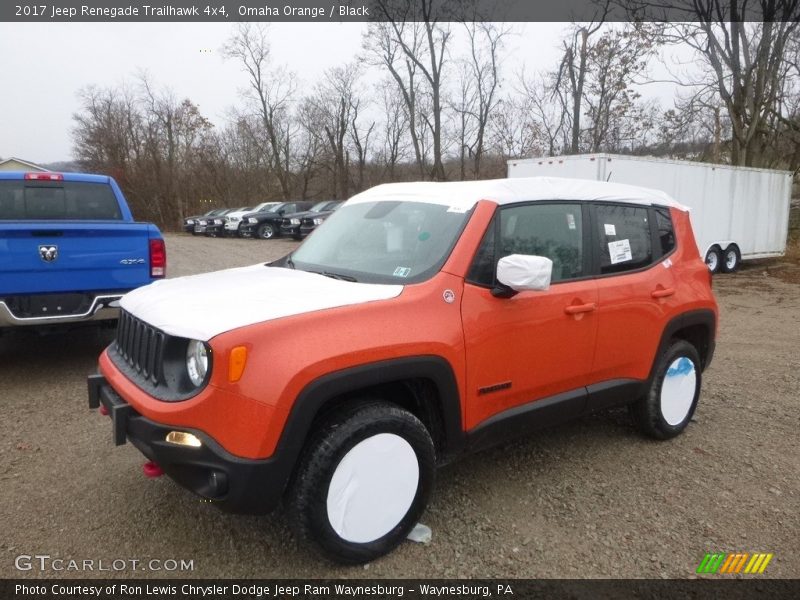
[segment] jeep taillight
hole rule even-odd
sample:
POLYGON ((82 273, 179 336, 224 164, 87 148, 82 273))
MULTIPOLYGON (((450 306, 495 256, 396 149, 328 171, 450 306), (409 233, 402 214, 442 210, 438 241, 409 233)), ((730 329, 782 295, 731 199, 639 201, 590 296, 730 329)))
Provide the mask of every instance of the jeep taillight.
POLYGON ((165 244, 163 239, 151 239, 149 244, 150 252, 150 276, 153 278, 160 278, 165 276, 166 270, 166 251, 165 244))

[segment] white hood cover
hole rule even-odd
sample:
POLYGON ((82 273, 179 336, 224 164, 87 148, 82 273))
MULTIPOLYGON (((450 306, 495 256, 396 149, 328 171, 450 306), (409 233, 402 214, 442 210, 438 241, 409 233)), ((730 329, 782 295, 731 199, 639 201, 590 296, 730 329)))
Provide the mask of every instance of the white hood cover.
POLYGON ((298 270, 258 265, 159 281, 126 294, 121 301, 121 308, 170 335, 206 341, 221 333, 252 324, 308 312, 398 297, 404 286, 347 282, 298 270))

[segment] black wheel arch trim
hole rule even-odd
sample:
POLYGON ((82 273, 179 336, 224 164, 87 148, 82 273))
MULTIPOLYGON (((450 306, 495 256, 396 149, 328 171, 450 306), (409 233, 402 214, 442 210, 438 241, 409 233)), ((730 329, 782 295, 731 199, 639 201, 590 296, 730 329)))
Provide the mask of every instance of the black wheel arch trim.
MULTIPOLYGON (((436 388, 441 411, 444 458, 458 455, 465 444, 462 422, 461 400, 454 371, 450 363, 442 357, 434 355, 421 355, 378 361, 328 373, 306 384, 295 400, 285 423, 274 454, 284 462, 294 467, 304 446, 316 418, 329 402, 344 395, 384 384, 413 380, 429 379, 436 388)), ((288 481, 288 476, 286 481, 280 482, 284 488, 288 481)))
POLYGON ((655 369, 658 358, 668 347, 675 334, 685 328, 698 325, 703 326, 707 329, 708 335, 706 340, 707 348, 696 348, 703 361, 702 370, 706 369, 712 361, 715 348, 716 322, 716 314, 710 309, 699 309, 679 314, 671 319, 664 329, 656 352, 648 379, 650 382, 655 375, 655 369))

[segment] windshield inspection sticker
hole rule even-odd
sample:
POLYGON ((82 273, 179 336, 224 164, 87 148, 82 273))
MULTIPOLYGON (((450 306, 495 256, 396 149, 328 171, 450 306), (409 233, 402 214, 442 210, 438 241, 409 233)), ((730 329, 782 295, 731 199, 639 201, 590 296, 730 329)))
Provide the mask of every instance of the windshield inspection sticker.
POLYGON ((566 216, 568 227, 571 231, 576 229, 576 224, 574 215, 570 213, 567 213, 566 216))
POLYGON ((632 255, 629 240, 627 239, 617 241, 609 242, 608 245, 611 264, 616 264, 627 261, 632 260, 632 255))
POLYGON ((616 235, 616 231, 615 226, 614 224, 604 224, 605 234, 605 235, 610 236, 614 236, 616 235))
POLYGON ((394 270, 393 275, 396 277, 401 277, 405 278, 409 276, 411 271, 411 268, 405 267, 398 267, 394 270))
POLYGON ((468 212, 469 208, 465 206, 450 206, 447 210, 448 213, 458 213, 462 214, 468 212))

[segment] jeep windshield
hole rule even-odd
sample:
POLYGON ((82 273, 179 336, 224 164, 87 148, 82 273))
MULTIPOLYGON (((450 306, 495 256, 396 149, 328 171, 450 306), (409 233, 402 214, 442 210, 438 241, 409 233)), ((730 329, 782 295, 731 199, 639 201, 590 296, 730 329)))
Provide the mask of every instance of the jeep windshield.
POLYGON ((425 280, 439 270, 452 250, 471 213, 460 207, 450 207, 440 204, 404 201, 381 201, 349 204, 338 210, 282 264, 298 269, 347 280, 375 283, 398 284, 414 283, 425 280))

